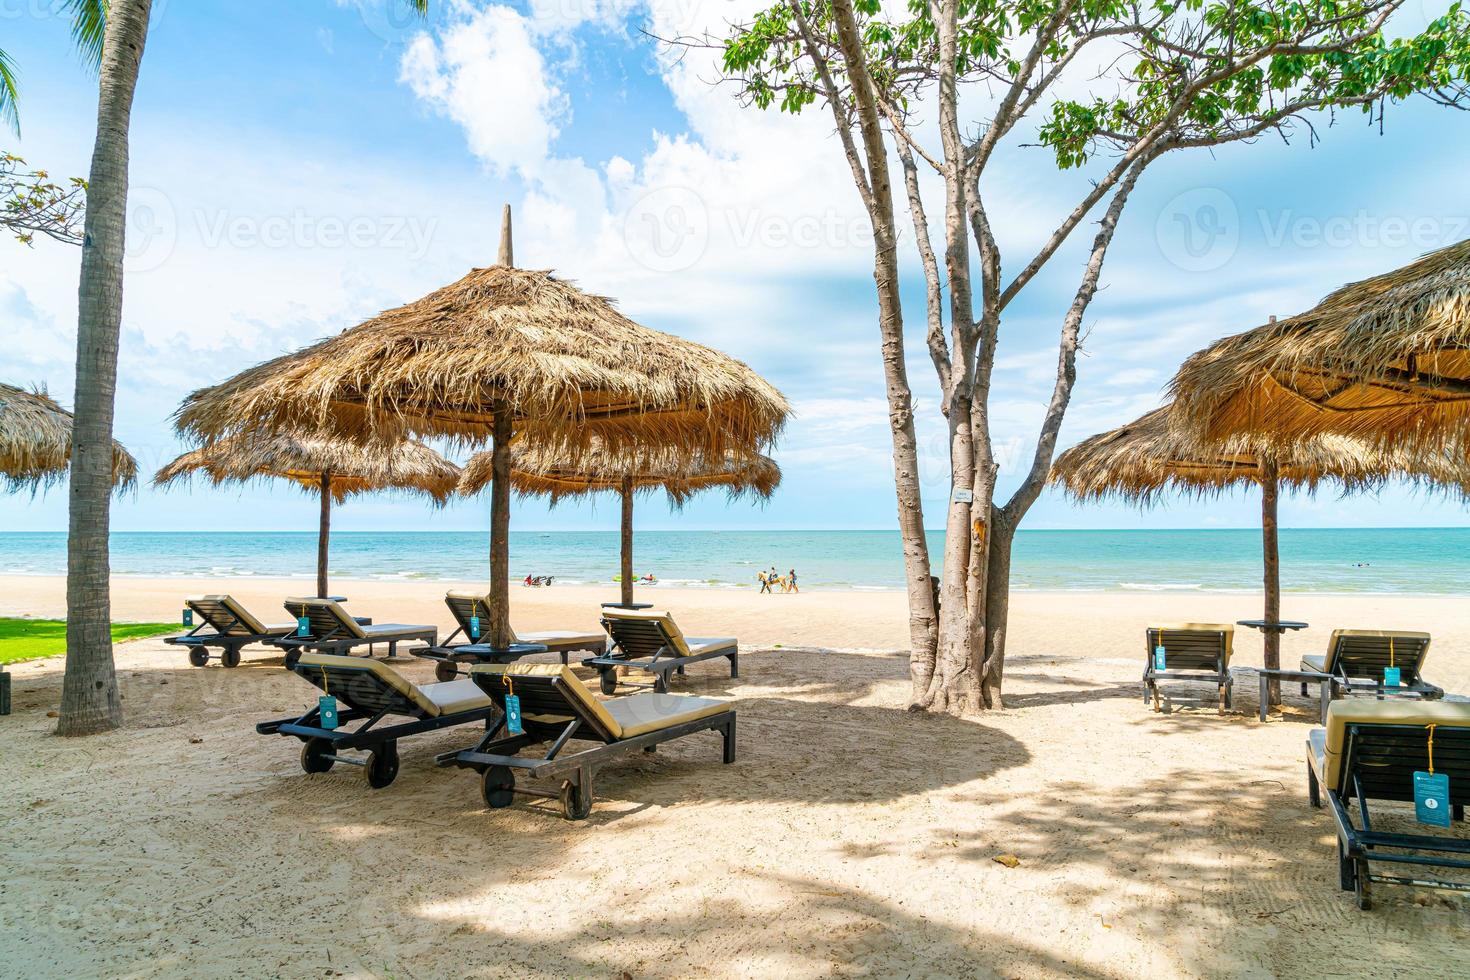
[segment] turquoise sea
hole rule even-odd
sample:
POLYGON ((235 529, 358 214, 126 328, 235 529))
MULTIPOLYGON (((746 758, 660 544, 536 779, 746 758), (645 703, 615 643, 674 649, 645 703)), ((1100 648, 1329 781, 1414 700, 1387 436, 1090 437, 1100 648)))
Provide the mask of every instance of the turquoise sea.
MULTIPOLYGON (((1261 574, 1260 532, 1253 530, 1022 530, 1015 545, 1014 586, 1026 590, 1139 591, 1259 591, 1261 574)), ((756 589, 756 572, 763 568, 796 569, 803 588, 861 590, 902 588, 902 571, 896 531, 649 531, 637 535, 635 572, 655 574, 666 585, 756 589)), ((1280 533, 1283 589, 1302 592, 1455 594, 1470 592, 1470 529, 1354 529, 1288 529, 1280 533)), ((314 578, 315 535, 295 532, 250 533, 126 532, 113 535, 111 555, 115 574, 145 576, 257 576, 314 578)), ((339 532, 333 536, 331 566, 334 577, 387 580, 478 580, 485 574, 487 538, 475 532, 339 532)), ((511 532, 512 576, 550 575, 563 584, 610 582, 618 567, 618 536, 611 532, 511 532)), ((65 569, 65 534, 49 532, 0 532, 0 574, 63 574, 65 569)), ((937 558, 944 535, 935 532, 929 541, 937 558)))

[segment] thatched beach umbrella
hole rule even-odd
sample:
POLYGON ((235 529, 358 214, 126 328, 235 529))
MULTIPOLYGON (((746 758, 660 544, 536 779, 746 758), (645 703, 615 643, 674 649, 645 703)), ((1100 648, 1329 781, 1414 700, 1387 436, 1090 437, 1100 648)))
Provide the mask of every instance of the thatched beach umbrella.
POLYGON ((460 475, 459 468, 422 443, 407 440, 390 447, 364 447, 342 440, 277 433, 253 439, 242 436, 230 437, 186 453, 159 470, 153 482, 160 486, 189 481, 196 473, 205 477, 215 486, 267 478, 287 479, 320 496, 317 574, 317 592, 322 598, 328 596, 328 564, 331 507, 349 496, 378 490, 395 489, 428 496, 436 506, 443 506, 454 490, 460 475))
MULTIPOLYGON (((569 458, 543 449, 515 447, 512 456, 511 486, 520 494, 549 496, 553 506, 562 499, 609 491, 619 493, 621 505, 621 551, 620 600, 624 607, 633 603, 633 516, 635 495, 664 491, 673 507, 680 507, 695 494, 711 488, 723 488, 732 500, 746 494, 758 499, 768 499, 780 483, 781 473, 776 463, 767 456, 730 453, 714 458, 704 455, 691 459, 669 450, 615 453, 600 445, 569 458)), ((459 488, 465 494, 476 494, 492 483, 493 463, 490 453, 479 453, 465 465, 459 488)))
POLYGON ((609 300, 584 293, 548 272, 513 268, 507 207, 498 266, 473 270, 456 282, 305 349, 251 369, 221 384, 189 395, 176 417, 179 430, 206 441, 244 430, 332 430, 358 441, 415 435, 447 436, 471 445, 493 441, 495 481, 491 504, 490 609, 493 645, 508 645, 508 551, 510 440, 574 453, 598 441, 616 450, 660 446, 691 452, 757 452, 779 432, 789 408, 779 392, 744 364, 724 354, 635 323, 617 311, 609 300))
MULTIPOLYGON (((1314 491, 1323 481, 1334 481, 1349 490, 1377 487, 1392 475, 1419 481, 1459 485, 1462 493, 1470 468, 1453 466, 1444 455, 1419 458, 1400 452, 1387 451, 1362 440, 1330 434, 1301 439, 1284 446, 1239 436, 1214 443, 1193 438, 1169 405, 1150 412, 1129 424, 1092 437, 1061 454, 1053 465, 1051 480, 1064 486, 1070 496, 1082 501, 1113 497, 1148 507, 1170 491, 1199 497, 1210 496, 1236 486, 1255 484, 1261 488, 1265 602, 1264 620, 1280 622, 1280 595, 1278 533, 1278 497, 1281 486, 1314 491)), ((1265 631, 1265 666, 1279 668, 1279 632, 1265 631)))
MULTIPOLYGON (((34 490, 60 480, 68 470, 71 453, 73 417, 42 390, 30 391, 0 382, 0 483, 7 491, 34 490)), ((113 442, 113 483, 120 490, 134 487, 137 471, 137 461, 118 443, 113 442)))
POLYGON ((1432 447, 1448 439, 1465 441, 1470 421, 1470 244, 1470 240, 1436 251, 1395 271, 1343 287, 1309 311, 1223 339, 1186 360, 1171 385, 1182 421, 1214 439, 1243 434, 1286 442, 1304 434, 1335 432, 1397 445, 1408 443, 1432 447))

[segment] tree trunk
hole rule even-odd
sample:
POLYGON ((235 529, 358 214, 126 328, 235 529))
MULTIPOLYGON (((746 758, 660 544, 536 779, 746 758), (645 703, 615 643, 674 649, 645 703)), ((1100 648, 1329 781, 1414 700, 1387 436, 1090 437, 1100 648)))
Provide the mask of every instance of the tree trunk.
POLYGON ((332 502, 332 477, 328 472, 320 475, 320 512, 317 561, 317 590, 319 598, 326 598, 328 594, 328 579, 330 522, 332 502))
POLYGON ((1013 546, 1017 525, 1002 515, 994 514, 991 522, 987 564, 985 602, 985 624, 979 682, 981 707, 988 709, 1003 708, 1002 692, 1013 546))
POLYGON ((630 607, 634 600, 633 573, 633 528, 634 494, 633 480, 625 477, 621 490, 621 515, 620 534, 621 556, 620 599, 624 607, 630 607))
MULTIPOLYGON (((1261 478, 1264 588, 1264 619, 1269 623, 1280 622, 1280 592, 1278 538, 1278 520, 1279 470, 1275 459, 1265 458, 1262 462, 1262 474, 1261 478)), ((1263 630, 1264 664, 1267 669, 1280 669, 1280 632, 1268 628, 1263 630)), ((1280 681, 1274 678, 1269 681, 1269 704, 1280 704, 1280 681)))
POLYGON ((112 0, 106 27, 100 73, 97 131, 90 168, 79 291, 75 405, 70 468, 66 666, 57 732, 61 735, 84 735, 116 729, 123 720, 110 636, 109 556, 110 500, 112 489, 112 442, 118 348, 123 297, 123 268, 128 175, 130 114, 148 27, 151 0, 112 0))
POLYGON ((509 620, 508 579, 508 540, 510 516, 510 487, 512 421, 509 406, 502 402, 495 406, 492 457, 491 521, 490 544, 490 641, 493 649, 507 649, 513 641, 509 620))

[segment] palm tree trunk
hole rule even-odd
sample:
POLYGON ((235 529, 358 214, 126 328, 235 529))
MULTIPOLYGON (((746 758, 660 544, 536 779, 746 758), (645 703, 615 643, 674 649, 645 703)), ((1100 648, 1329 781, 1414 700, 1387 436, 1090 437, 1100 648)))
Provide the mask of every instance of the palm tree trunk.
POLYGON ((332 477, 330 473, 323 473, 320 477, 320 514, 317 563, 317 590, 319 598, 326 598, 328 594, 328 577, 330 526, 332 500, 332 477))
POLYGON ((61 735, 85 735, 111 730, 122 724, 122 708, 116 680, 110 632, 109 559, 110 500, 112 489, 112 443, 118 348, 123 296, 123 266, 128 175, 130 114, 148 27, 151 0, 112 0, 106 27, 100 73, 97 131, 90 168, 79 291, 76 384, 69 508, 67 606, 67 660, 57 732, 61 735))
MULTIPOLYGON (((1264 584, 1264 618, 1269 623, 1280 622, 1280 592, 1278 538, 1278 511, 1279 473, 1276 460, 1263 459, 1261 476, 1264 584)), ((1268 628, 1263 631, 1264 643, 1264 666, 1269 669, 1280 669, 1280 632, 1268 628)), ((1269 703, 1280 704, 1280 680, 1272 679, 1269 684, 1269 703)))
POLYGON ((621 566, 620 599, 623 606, 628 607, 632 605, 634 600, 633 575, 633 527, 634 493, 632 478, 624 478, 621 490, 621 566))
POLYGON ((509 620, 508 581, 508 540, 510 513, 510 442, 512 435, 511 413, 507 405, 500 403, 495 406, 492 461, 490 560, 490 641, 493 649, 507 649, 512 641, 509 620))

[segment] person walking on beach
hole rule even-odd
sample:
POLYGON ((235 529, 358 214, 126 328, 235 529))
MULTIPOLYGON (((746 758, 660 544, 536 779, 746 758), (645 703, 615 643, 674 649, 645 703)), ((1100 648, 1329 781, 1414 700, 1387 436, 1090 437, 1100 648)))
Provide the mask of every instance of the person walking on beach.
POLYGON ((799 593, 799 588, 797 582, 797 574, 794 569, 791 569, 788 574, 787 582, 789 591, 795 593, 799 593))

